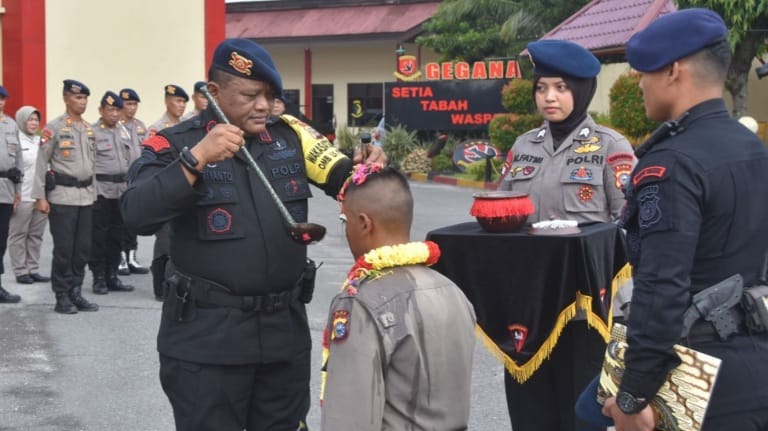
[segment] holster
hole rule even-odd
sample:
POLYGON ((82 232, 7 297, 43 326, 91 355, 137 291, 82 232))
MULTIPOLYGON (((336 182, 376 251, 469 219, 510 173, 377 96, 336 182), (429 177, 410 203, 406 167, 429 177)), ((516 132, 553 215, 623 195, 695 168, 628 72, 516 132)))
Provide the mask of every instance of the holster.
POLYGON ((53 190, 56 186, 55 173, 53 170, 48 170, 45 175, 45 191, 49 191, 53 190))
POLYGON ((20 184, 23 180, 23 174, 21 170, 14 166, 9 169, 5 172, 0 173, 0 177, 4 177, 8 179, 15 184, 20 184))
POLYGON ((170 275, 165 279, 166 297, 165 301, 169 306, 173 308, 174 315, 177 322, 189 322, 195 319, 197 312, 197 305, 191 296, 191 292, 181 285, 179 276, 175 273, 170 275))
POLYGON ((744 294, 742 298, 742 304, 745 314, 746 325, 750 332, 755 333, 762 333, 768 330, 768 285, 759 285, 744 289, 744 294))
POLYGON ((730 336, 738 332, 740 325, 743 321, 743 313, 740 306, 743 290, 743 280, 740 274, 736 274, 695 294, 692 301, 692 305, 686 310, 681 338, 687 338, 694 324, 700 319, 710 323, 721 340, 725 340, 730 336))
POLYGON ((301 281, 301 290, 298 298, 302 303, 306 304, 310 303, 313 297, 313 293, 315 288, 315 281, 317 269, 322 265, 322 262, 318 265, 311 259, 307 257, 301 281))

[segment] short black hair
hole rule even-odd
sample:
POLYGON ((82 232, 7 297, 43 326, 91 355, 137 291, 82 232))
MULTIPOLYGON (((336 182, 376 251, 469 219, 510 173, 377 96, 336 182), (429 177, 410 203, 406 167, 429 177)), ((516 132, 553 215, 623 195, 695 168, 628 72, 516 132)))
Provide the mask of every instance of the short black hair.
POLYGON ((731 50, 729 42, 726 38, 722 38, 691 55, 689 59, 696 64, 694 73, 697 79, 707 83, 721 83, 725 81, 731 61, 731 50))
POLYGON ((413 218, 413 211, 414 207, 413 198, 408 181, 402 173, 391 167, 384 167, 380 171, 368 174, 364 182, 360 184, 350 183, 346 188, 344 202, 352 201, 355 208, 375 213, 379 221, 391 227, 396 226, 401 226, 410 230, 413 218), (372 199, 362 200, 357 200, 353 196, 368 189, 375 189, 376 196, 372 199), (378 188, 383 185, 387 188, 378 188))
POLYGON ((215 67, 211 66, 208 71, 208 80, 214 82, 215 82, 221 86, 223 86, 236 77, 235 75, 225 72, 215 67))

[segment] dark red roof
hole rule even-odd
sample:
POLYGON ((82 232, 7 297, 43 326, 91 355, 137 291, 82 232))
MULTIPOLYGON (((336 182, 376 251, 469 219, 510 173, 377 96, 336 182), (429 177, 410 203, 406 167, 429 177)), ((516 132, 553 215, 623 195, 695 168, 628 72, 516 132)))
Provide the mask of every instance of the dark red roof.
POLYGON ((353 36, 385 37, 396 35, 403 35, 416 30, 435 13, 440 2, 423 3, 343 7, 245 12, 229 12, 226 17, 226 37, 252 38, 260 41, 269 40, 295 40, 299 38, 327 38, 353 36))
POLYGON ((626 44, 633 34, 645 28, 651 21, 660 16, 676 10, 672 0, 593 0, 541 38, 543 39, 564 39, 577 43, 590 50, 597 55, 623 53, 626 44))

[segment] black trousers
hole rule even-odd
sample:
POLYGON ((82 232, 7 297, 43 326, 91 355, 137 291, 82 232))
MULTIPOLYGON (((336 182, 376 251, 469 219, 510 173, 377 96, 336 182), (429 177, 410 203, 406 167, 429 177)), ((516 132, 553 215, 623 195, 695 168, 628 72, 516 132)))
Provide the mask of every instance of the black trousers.
POLYGON ((215 365, 194 363, 160 355, 160 378, 161 384, 172 405, 177 431, 290 431, 306 429, 305 421, 309 407, 310 349, 289 361, 274 363, 246 365, 215 365))
POLYGON ((93 209, 92 205, 84 206, 78 206, 50 204, 49 223, 54 245, 51 278, 52 288, 55 293, 69 292, 73 286, 82 286, 85 268, 90 253, 92 230, 92 217, 93 209))
POLYGON ((551 355, 527 381, 521 384, 512 378, 509 373, 505 372, 505 387, 508 410, 513 431, 595 431, 605 429, 593 426, 576 418, 574 411, 574 407, 579 395, 600 370, 604 357, 606 344, 597 331, 588 327, 586 321, 571 321, 565 327, 551 355))
POLYGON ((123 237, 121 241, 121 250, 126 252, 130 250, 136 250, 138 246, 137 235, 134 233, 126 229, 123 237))
POLYGON ((7 248, 7 244, 10 221, 10 219, 13 213, 13 204, 8 204, 2 203, 0 206, 0 274, 4 274, 4 266, 3 262, 5 253, 7 248))
POLYGON ((120 262, 121 243, 125 235, 125 230, 118 199, 109 199, 99 195, 93 206, 93 222, 92 241, 89 265, 92 272, 103 274, 110 272, 116 272, 120 262))

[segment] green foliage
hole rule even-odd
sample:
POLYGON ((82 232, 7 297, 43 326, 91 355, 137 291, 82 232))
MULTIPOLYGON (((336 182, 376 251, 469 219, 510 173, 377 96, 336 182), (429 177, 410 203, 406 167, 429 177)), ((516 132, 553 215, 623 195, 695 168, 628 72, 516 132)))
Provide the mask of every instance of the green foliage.
POLYGON ((502 88, 502 105, 510 112, 518 114, 529 114, 536 112, 536 107, 533 95, 533 82, 526 79, 514 79, 502 88))
MULTIPOLYGON (((768 0, 675 0, 679 9, 695 7, 700 7, 712 9, 721 15, 728 29, 728 35, 732 48, 739 44, 752 29, 762 29, 768 26, 768 0)), ((763 45, 762 52, 766 49, 763 45)))
POLYGON ((359 135, 353 133, 352 129, 347 126, 347 124, 344 124, 336 128, 336 141, 335 141, 337 148, 343 151, 354 151, 355 145, 359 144, 359 135))
POLYGON ((621 75, 615 82, 611 88, 609 96, 610 100, 610 116, 611 124, 628 138, 637 139, 642 137, 653 131, 658 125, 646 117, 642 94, 638 84, 640 79, 640 75, 635 73, 621 75))
POLYGON ((514 114, 496 114, 489 124, 489 133, 491 144, 498 148, 502 153, 506 153, 512 146, 517 138, 519 136, 530 130, 540 126, 543 120, 541 116, 537 114, 526 114, 522 115, 514 114))
POLYGON ((389 161, 392 166, 399 169, 406 156, 417 147, 418 141, 416 135, 416 131, 408 131, 404 126, 396 125, 389 129, 382 144, 383 149, 387 155, 389 161))
POLYGON ((612 121, 611 123, 610 113, 606 114, 593 111, 589 113, 593 120, 598 124, 611 128, 613 128, 612 121))
MULTIPOLYGON (((466 166, 466 173, 468 174, 469 178, 475 181, 484 181, 486 176, 486 160, 474 162, 466 166)), ((498 181, 500 174, 500 170, 503 164, 502 159, 491 159, 491 182, 498 181)))
POLYGON ((411 173, 428 173, 431 168, 431 162, 427 155, 427 151, 421 147, 410 152, 403 160, 401 164, 401 172, 406 174, 411 173))
POLYGON ((435 172, 444 173, 454 172, 455 170, 453 163, 452 156, 448 155, 443 152, 432 158, 431 163, 431 170, 435 172))

